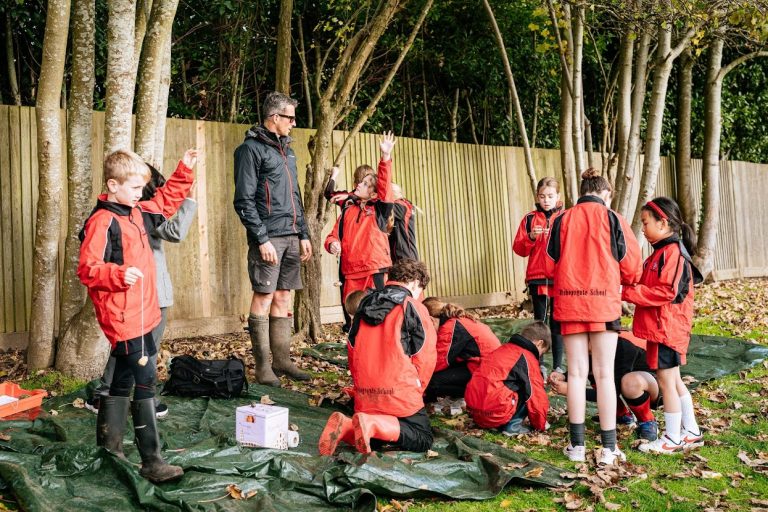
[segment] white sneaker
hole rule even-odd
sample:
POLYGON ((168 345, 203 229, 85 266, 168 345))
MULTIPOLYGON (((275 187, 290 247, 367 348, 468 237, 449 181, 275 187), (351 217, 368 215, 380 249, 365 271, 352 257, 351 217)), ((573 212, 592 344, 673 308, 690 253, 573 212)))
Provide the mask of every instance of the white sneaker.
POLYGON ((612 450, 605 448, 601 449, 601 454, 596 463, 600 466, 614 465, 618 462, 626 462, 626 455, 617 447, 612 450))
POLYGON ((639 446, 639 450, 645 453, 649 453, 671 455, 682 452, 685 446, 684 442, 674 443, 666 434, 654 441, 642 444, 639 446))
POLYGON ((575 462, 582 462, 586 461, 586 453, 585 446, 573 446, 569 444, 563 449, 563 453, 567 456, 570 461, 575 462))
POLYGON ((685 428, 681 436, 681 442, 684 446, 684 450, 690 450, 704 446, 703 433, 695 434, 685 428))

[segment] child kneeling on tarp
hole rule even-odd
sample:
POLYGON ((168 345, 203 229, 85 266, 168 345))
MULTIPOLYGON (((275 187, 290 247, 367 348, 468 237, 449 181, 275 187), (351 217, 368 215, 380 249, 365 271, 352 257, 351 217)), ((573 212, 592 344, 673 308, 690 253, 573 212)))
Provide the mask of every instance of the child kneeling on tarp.
POLYGON ((337 411, 331 415, 320 438, 319 450, 322 455, 333 455, 340 440, 354 445, 359 452, 368 453, 385 444, 395 444, 395 449, 424 452, 431 447, 433 436, 422 396, 434 370, 436 358, 436 333, 428 311, 417 299, 431 279, 425 264, 414 260, 402 260, 393 266, 389 273, 389 280, 383 289, 373 291, 363 298, 354 316, 348 339, 348 362, 353 382, 355 413, 351 419, 337 411))
POLYGON ((541 358, 551 347, 551 333, 549 328, 543 321, 534 321, 481 361, 480 366, 473 374, 466 388, 465 397, 468 412, 478 426, 485 428, 498 428, 504 434, 509 436, 528 433, 530 429, 522 424, 525 417, 529 418, 531 427, 539 431, 544 431, 548 427, 546 419, 549 403, 539 362, 541 358))

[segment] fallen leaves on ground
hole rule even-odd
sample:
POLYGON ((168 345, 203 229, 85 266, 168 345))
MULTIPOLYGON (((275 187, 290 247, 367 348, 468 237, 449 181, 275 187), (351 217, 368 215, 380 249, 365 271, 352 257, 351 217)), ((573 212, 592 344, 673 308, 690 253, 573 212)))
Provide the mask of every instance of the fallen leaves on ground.
POLYGON ((257 494, 257 491, 253 490, 248 491, 244 491, 234 484, 227 485, 227 491, 230 497, 237 500, 245 500, 257 494))

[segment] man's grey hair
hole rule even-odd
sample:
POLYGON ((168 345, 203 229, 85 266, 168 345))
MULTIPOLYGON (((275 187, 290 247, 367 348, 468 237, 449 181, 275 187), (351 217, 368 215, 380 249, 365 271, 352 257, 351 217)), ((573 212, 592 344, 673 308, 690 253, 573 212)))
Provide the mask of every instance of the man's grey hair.
POLYGON ((275 91, 269 93, 264 101, 262 109, 263 117, 263 121, 274 115, 282 113, 285 108, 290 105, 295 108, 298 104, 298 101, 280 92, 275 91))

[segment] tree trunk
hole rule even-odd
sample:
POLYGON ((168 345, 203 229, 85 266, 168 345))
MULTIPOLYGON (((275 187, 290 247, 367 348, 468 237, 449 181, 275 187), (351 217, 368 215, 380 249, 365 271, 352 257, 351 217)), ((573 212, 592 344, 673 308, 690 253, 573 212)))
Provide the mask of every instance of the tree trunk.
POLYGON ((583 104, 582 59, 583 52, 584 10, 584 6, 576 6, 571 20, 573 39, 572 84, 571 89, 573 92, 572 114, 573 118, 572 127, 573 150, 576 174, 580 176, 585 169, 584 118, 583 104))
POLYGON ((5 23, 5 28, 6 36, 5 41, 8 72, 8 78, 14 105, 21 106, 22 102, 17 77, 15 63, 15 57, 13 37, 11 18, 10 12, 6 12, 5 23))
POLYGON ((640 135, 646 91, 648 62, 651 40, 651 34, 646 31, 641 35, 634 67, 634 85, 632 93, 632 106, 630 132, 628 141, 623 174, 618 174, 617 180, 619 184, 617 210, 624 217, 628 217, 631 204, 632 191, 637 167, 637 162, 640 151, 641 142, 640 135))
POLYGON ((661 25, 658 32, 659 45, 653 77, 653 83, 646 131, 645 150, 645 156, 640 191, 633 218, 632 228, 636 236, 640 237, 642 225, 640 213, 643 205, 654 196, 660 163, 660 150, 667 89, 674 61, 688 44, 695 31, 692 27, 673 49, 671 46, 672 32, 670 24, 666 23, 661 25))
POLYGON ((313 107, 309 73, 306 57, 304 36, 303 31, 303 21, 301 17, 299 17, 297 25, 298 26, 299 40, 299 56, 302 69, 302 82, 304 87, 305 101, 308 119, 307 128, 313 128, 314 124, 313 117, 313 107))
POLYGON ((280 7, 279 21, 277 29, 277 44, 276 69, 275 90, 290 96, 290 70, 292 45, 291 32, 291 23, 293 7, 293 0, 280 0, 280 7))
POLYGON ((106 87, 106 103, 104 145, 104 155, 108 154, 118 149, 129 149, 131 145, 131 119, 135 81, 133 77, 134 46, 135 0, 110 0, 108 5, 107 43, 108 47, 106 87))
POLYGON ((155 137, 157 132, 158 110, 162 72, 166 43, 169 38, 178 4, 178 0, 154 0, 140 59, 138 74, 138 92, 136 102, 136 125, 134 141, 135 150, 145 161, 150 163, 157 168, 162 167, 162 161, 163 155, 154 154, 156 144, 155 137))
POLYGON ((686 49, 681 55, 681 59, 678 76, 677 117, 675 172, 677 185, 677 201, 680 207, 683 219, 692 229, 697 230, 696 203, 693 196, 692 181, 691 150, 691 112, 692 90, 692 72, 694 61, 690 49, 686 49))
MULTIPOLYGON (((396 12, 404 7, 407 2, 402 0, 385 0, 380 3, 378 9, 348 41, 348 45, 340 54, 331 71, 325 90, 320 94, 316 114, 317 129, 315 133, 311 162, 307 168, 304 195, 304 210, 314 254, 302 269, 304 289, 297 291, 294 303, 297 334, 306 334, 311 340, 318 340, 323 333, 320 318, 321 271, 321 231, 327 219, 323 190, 331 168, 333 130, 339 114, 348 101, 353 88, 383 33, 389 25, 396 12)), ((321 61, 319 61, 318 75, 324 72, 321 61)))
POLYGON ((415 112, 413 96, 412 89, 412 79, 409 68, 410 67, 406 66, 406 87, 408 98, 407 102, 409 110, 409 114, 408 137, 413 138, 415 134, 415 112))
POLYGON ((567 207, 574 205, 578 199, 579 195, 579 176, 576 172, 573 149, 573 139, 571 135, 572 129, 573 117, 572 113, 573 107, 573 101, 569 92, 571 83, 566 74, 562 72, 561 77, 560 100, 559 136, 560 144, 561 166, 563 177, 563 187, 565 195, 565 203, 567 207))
MULTIPOLYGON (((632 121, 632 79, 634 44, 637 34, 631 30, 622 35, 619 60, 618 85, 617 139, 618 159, 617 163, 616 174, 612 182, 617 189, 620 182, 619 178, 624 176, 632 121)), ((617 192, 616 199, 620 196, 617 192)))
POLYGON ((153 0, 135 0, 135 14, 133 62, 132 67, 132 77, 134 84, 137 76, 140 61, 139 60, 141 54, 147 28, 150 19, 153 6, 153 0))
POLYGON ((470 129, 472 137, 474 144, 479 145, 479 141, 477 137, 476 126, 474 120, 474 111, 470 99, 470 92, 472 91, 467 91, 465 98, 468 111, 468 117, 470 124, 470 129))
POLYGON ((426 139, 431 141, 430 130, 429 107, 427 92, 427 85, 424 66, 423 59, 422 61, 422 87, 424 110, 425 125, 426 135, 426 139))
POLYGON ((536 143, 538 127, 538 117, 539 107, 540 93, 538 89, 537 89, 534 96, 534 110, 532 126, 531 131, 531 147, 536 149, 536 143))
POLYGON ((518 130, 519 130, 523 144, 526 167, 534 196, 536 191, 537 178, 532 156, 521 106, 515 84, 514 78, 503 38, 492 9, 488 0, 483 0, 484 7, 489 17, 491 25, 502 59, 510 93, 515 110, 518 130))
POLYGON ((154 156, 155 166, 159 171, 163 171, 164 154, 165 132, 167 115, 169 92, 171 77, 171 58, 172 36, 172 30, 168 30, 164 46, 158 95, 156 118, 155 133, 154 137, 155 147, 153 152, 154 156))
POLYGON ((54 323, 55 319, 58 247, 60 230, 63 174, 62 169, 62 128, 59 104, 62 85, 67 46, 70 11, 70 0, 49 0, 47 8, 40 81, 36 104, 37 138, 39 179, 38 188, 39 194, 35 233, 30 330, 27 357, 27 364, 30 369, 47 368, 54 362, 54 323))
POLYGON ((455 143, 457 142, 458 124, 458 114, 460 94, 460 89, 456 87, 454 94, 454 99, 450 113, 450 132, 451 142, 455 143))

